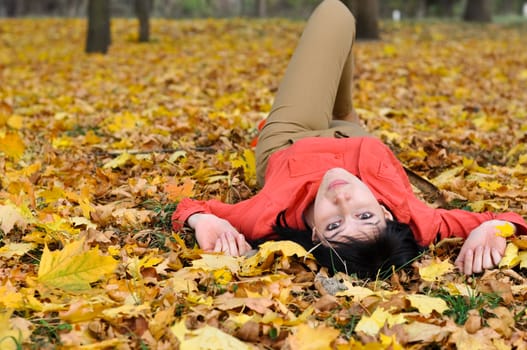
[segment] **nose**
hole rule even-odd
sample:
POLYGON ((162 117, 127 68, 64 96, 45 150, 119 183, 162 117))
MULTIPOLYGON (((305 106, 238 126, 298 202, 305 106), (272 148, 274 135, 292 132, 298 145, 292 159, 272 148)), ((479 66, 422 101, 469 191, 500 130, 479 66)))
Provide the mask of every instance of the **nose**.
POLYGON ((344 191, 340 192, 336 192, 334 198, 335 204, 340 205, 346 204, 349 200, 350 200, 351 196, 348 192, 344 191))

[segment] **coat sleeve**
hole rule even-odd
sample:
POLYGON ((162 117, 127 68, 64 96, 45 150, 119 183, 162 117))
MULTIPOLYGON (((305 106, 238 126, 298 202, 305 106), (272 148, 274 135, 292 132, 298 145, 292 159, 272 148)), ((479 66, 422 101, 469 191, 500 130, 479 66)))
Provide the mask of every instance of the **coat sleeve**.
POLYGON ((191 215, 197 213, 206 213, 213 214, 228 221, 241 233, 250 241, 267 237, 272 235, 272 226, 279 211, 275 202, 268 199, 263 193, 259 193, 251 198, 234 204, 227 204, 217 200, 211 200, 203 201, 186 198, 179 202, 172 216, 172 225, 174 230, 177 231, 181 229, 191 215))
POLYGON ((527 222, 518 214, 513 212, 499 213, 486 212, 482 213, 476 213, 458 209, 449 210, 432 208, 415 196, 405 172, 400 163, 388 147, 383 145, 378 147, 372 145, 369 149, 375 149, 378 163, 369 167, 368 175, 373 176, 371 183, 372 188, 392 212, 399 221, 409 224, 415 237, 419 244, 426 246, 438 239, 450 237, 468 237, 471 231, 484 222, 495 219, 507 221, 516 225, 518 235, 527 234, 527 222))

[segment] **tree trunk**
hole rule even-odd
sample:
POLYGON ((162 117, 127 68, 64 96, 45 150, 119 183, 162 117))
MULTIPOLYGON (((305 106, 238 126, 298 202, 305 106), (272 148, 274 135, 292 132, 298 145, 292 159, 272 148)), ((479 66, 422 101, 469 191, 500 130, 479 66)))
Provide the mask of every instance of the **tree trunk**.
POLYGON ((491 0, 468 0, 465 8, 463 18, 465 21, 486 22, 491 22, 492 18, 491 13, 491 0))
POLYGON ((449 18, 453 17, 453 9, 454 1, 452 0, 441 0, 440 2, 441 12, 441 16, 449 18))
POLYGON ((110 11, 109 0, 88 0, 88 28, 86 50, 87 53, 92 53, 96 52, 105 54, 107 51, 111 41, 110 26, 110 11))
POLYGON ((16 0, 5 0, 6 16, 9 17, 15 17, 18 15, 17 10, 17 4, 16 0))
POLYGON ((151 5, 151 0, 135 0, 135 12, 139 22, 139 27, 138 38, 139 42, 148 42, 150 35, 150 25, 149 20, 151 8, 152 4, 151 5))
POLYGON ((255 17, 262 18, 266 17, 267 15, 267 0, 255 0, 254 7, 255 5, 254 12, 255 17))
POLYGON ((355 16, 357 29, 356 35, 357 39, 379 39, 379 27, 378 25, 379 9, 377 0, 346 0, 345 3, 355 16))

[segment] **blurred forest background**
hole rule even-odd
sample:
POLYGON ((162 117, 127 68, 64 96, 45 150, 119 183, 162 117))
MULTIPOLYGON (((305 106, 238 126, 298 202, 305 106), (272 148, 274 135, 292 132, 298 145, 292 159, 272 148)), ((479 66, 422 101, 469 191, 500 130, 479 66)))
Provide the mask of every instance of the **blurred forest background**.
MULTIPOLYGON (((306 18, 320 0, 103 0, 108 2, 112 16, 121 17, 130 17, 135 15, 135 3, 147 3, 152 17, 173 18, 227 17, 277 17, 306 18)), ((494 17, 520 17, 525 15, 527 5, 525 0, 344 0, 352 7, 354 3, 375 9, 379 17, 385 19, 397 18, 408 19, 420 19, 428 17, 457 18, 462 20, 468 10, 490 13, 494 17)), ((88 3, 93 0, 0 0, 0 16, 5 17, 36 16, 50 16, 83 17, 87 15, 88 3)))

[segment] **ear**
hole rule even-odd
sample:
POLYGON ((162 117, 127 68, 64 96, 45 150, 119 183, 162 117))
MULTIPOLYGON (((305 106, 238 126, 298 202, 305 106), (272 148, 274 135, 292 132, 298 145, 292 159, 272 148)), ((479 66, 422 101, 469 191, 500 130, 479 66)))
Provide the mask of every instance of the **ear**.
POLYGON ((381 205, 381 207, 383 211, 384 217, 385 219, 393 221, 393 216, 391 212, 383 205, 381 205))
POLYGON ((312 230, 312 242, 319 242, 320 240, 316 233, 316 230, 314 225, 313 224, 311 228, 312 230))

